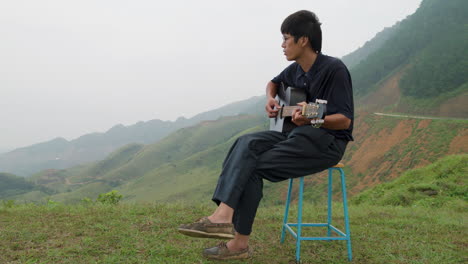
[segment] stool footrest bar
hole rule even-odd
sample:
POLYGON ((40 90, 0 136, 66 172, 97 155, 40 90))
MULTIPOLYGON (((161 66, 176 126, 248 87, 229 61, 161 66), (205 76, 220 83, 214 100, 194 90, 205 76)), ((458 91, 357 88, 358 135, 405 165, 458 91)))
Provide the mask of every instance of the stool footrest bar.
MULTIPOLYGON (((316 227, 326 227, 329 225, 325 223, 302 223, 301 226, 307 226, 311 227, 309 226, 316 227)), ((297 228, 298 224, 296 223, 287 223, 287 225, 292 226, 296 226, 297 228)))
POLYGON ((342 237, 301 237, 300 239, 301 241, 306 240, 348 240, 348 238, 342 237))
MULTIPOLYGON (((329 225, 325 223, 304 223, 300 225, 303 227, 328 227, 338 235, 345 238, 347 237, 346 234, 332 225, 329 225)), ((284 225, 289 232, 296 238, 297 238, 297 235, 291 227, 296 227, 299 225, 296 223, 286 223, 284 225)), ((305 237, 300 237, 303 238, 305 237)))

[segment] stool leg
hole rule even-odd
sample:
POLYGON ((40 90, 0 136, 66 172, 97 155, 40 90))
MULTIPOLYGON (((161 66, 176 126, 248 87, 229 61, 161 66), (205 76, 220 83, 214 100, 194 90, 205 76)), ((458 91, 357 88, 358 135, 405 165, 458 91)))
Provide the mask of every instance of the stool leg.
POLYGON ((300 177, 299 193, 298 202, 298 211, 297 228, 297 232, 296 251, 296 261, 299 262, 300 260, 300 249, 301 249, 300 245, 302 237, 301 235, 302 223, 302 212, 303 198, 304 178, 305 177, 300 177))
POLYGON ((293 181, 292 177, 289 181, 289 186, 286 200, 285 211, 284 216, 282 229, 280 242, 283 243, 285 238, 285 234, 286 230, 285 225, 287 224, 288 218, 289 208, 291 195, 293 182, 293 181))
POLYGON ((345 230, 347 238, 347 242, 348 258, 350 262, 352 259, 351 241, 350 236, 349 219, 347 203, 346 188, 344 171, 340 168, 339 169, 341 176, 342 189, 343 201, 344 212, 345 220, 345 230))
POLYGON ((327 229, 327 236, 330 237, 331 235, 331 227, 330 227, 332 223, 332 183, 333 169, 329 167, 328 172, 328 205, 327 224, 328 224, 327 229))

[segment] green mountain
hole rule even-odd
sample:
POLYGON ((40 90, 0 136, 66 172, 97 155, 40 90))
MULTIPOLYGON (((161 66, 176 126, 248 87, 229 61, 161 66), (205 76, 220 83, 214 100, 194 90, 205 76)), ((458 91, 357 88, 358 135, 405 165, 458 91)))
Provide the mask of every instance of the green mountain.
POLYGON ((468 10, 468 2, 463 0, 444 1, 440 0, 424 0, 416 12, 387 31, 383 44, 381 36, 377 36, 366 45, 370 46, 365 50, 373 52, 367 54, 359 50, 345 57, 345 62, 348 57, 354 57, 359 54, 366 58, 350 68, 354 90, 357 100, 357 106, 372 111, 387 111, 457 117, 468 117, 468 77, 466 73, 468 68, 468 58, 466 54, 468 47, 468 18, 466 14, 468 10), (375 45, 378 49, 371 49, 375 45))
POLYGON ((80 164, 99 160, 104 158, 112 152, 129 143, 148 144, 156 142, 173 132, 181 128, 194 125, 204 120, 215 120, 222 116, 228 116, 240 114, 255 114, 261 112, 264 106, 262 97, 258 96, 243 101, 232 103, 217 109, 198 114, 191 118, 187 119, 182 117, 173 122, 171 121, 152 120, 145 122, 139 122, 131 126, 117 125, 113 127, 104 133, 95 133, 84 135, 76 139, 69 141, 63 138, 58 138, 30 146, 14 150, 0 155, 0 172, 7 172, 22 176, 28 176, 45 169, 62 169, 71 167, 80 164))
MULTIPOLYGON (((265 124, 265 117, 242 115, 238 116, 222 118, 216 121, 206 121, 194 126, 181 129, 158 142, 144 146, 135 144, 128 145, 115 152, 102 161, 76 166, 69 169, 57 170, 47 170, 32 176, 30 181, 42 185, 61 193, 50 197, 54 200, 74 202, 81 200, 84 196, 94 198, 99 194, 114 189, 122 189, 123 185, 136 184, 149 175, 153 175, 159 171, 169 171, 165 177, 177 174, 177 167, 179 163, 183 163, 191 159, 195 166, 208 163, 212 168, 219 164, 212 161, 222 159, 230 144, 230 141, 243 131, 259 124, 265 124), (200 153, 212 153, 208 156, 200 155, 200 153)), ((146 180, 145 187, 152 186, 154 181, 146 180)), ((163 184, 157 188, 164 189, 163 184)), ((186 164, 185 168, 190 169, 186 164)))

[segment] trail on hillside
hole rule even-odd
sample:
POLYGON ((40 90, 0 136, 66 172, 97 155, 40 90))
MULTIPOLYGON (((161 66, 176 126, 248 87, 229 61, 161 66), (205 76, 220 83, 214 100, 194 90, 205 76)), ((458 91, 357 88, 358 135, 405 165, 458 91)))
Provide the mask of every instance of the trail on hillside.
POLYGON ((440 117, 422 116, 409 115, 395 114, 390 114, 380 113, 374 112, 373 114, 381 116, 400 117, 407 118, 424 119, 443 120, 468 120, 468 118, 458 118, 444 117, 440 117))

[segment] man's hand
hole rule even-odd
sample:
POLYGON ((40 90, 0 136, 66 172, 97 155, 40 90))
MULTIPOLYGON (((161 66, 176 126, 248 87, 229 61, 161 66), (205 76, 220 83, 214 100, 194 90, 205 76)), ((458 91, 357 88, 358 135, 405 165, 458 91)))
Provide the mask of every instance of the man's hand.
MULTIPOLYGON (((306 125, 310 125, 310 119, 302 115, 302 110, 300 109, 295 109, 292 115, 292 121, 295 125, 300 126, 306 125)), ((306 105, 308 103, 304 102, 302 102, 297 104, 297 105, 302 106, 306 105)))
POLYGON ((277 116, 280 106, 278 103, 278 101, 272 97, 269 97, 266 104, 265 109, 269 118, 273 118, 277 116))

